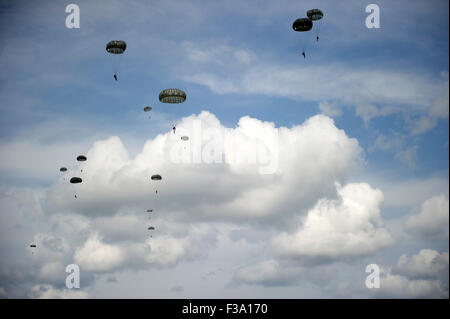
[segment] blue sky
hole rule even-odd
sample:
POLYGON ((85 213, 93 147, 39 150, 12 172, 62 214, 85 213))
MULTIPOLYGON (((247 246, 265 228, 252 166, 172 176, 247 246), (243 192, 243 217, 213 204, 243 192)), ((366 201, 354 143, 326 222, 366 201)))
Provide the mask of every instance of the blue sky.
POLYGON ((449 135, 448 76, 449 6, 448 1, 378 1, 381 28, 366 28, 366 2, 346 0, 339 7, 334 1, 136 1, 79 1, 81 28, 65 28, 65 3, 12 1, 0 2, 0 36, 3 44, 0 50, 0 150, 4 158, 0 166, 1 218, 5 228, 17 227, 30 231, 28 235, 4 231, 2 238, 14 243, 11 248, 1 245, 1 263, 0 294, 9 297, 64 297, 63 280, 42 274, 67 262, 81 260, 93 246, 110 252, 111 264, 98 265, 93 261, 82 263, 90 276, 79 296, 204 297, 191 283, 168 279, 188 271, 200 277, 213 272, 203 289, 218 297, 228 297, 231 288, 238 297, 251 297, 261 286, 265 297, 448 297, 448 189, 449 135), (203 164, 180 171, 179 182, 200 179, 186 186, 188 194, 178 184, 160 204, 167 211, 167 220, 178 226, 161 230, 167 246, 183 253, 172 262, 165 262, 164 255, 133 255, 131 263, 123 262, 122 250, 142 244, 143 239, 111 231, 126 219, 132 226, 146 195, 132 195, 138 171, 151 169, 153 163, 170 178, 177 169, 157 157, 171 143, 162 145, 158 137, 169 140, 173 122, 182 128, 195 121, 248 136, 268 129, 263 123, 269 121, 280 135, 280 171, 267 179, 253 175, 253 169, 203 164), (321 203, 325 200, 339 212, 355 217, 345 202, 357 202, 367 196, 363 209, 377 233, 353 230, 361 237, 359 246, 330 255, 320 244, 316 250, 300 246, 288 247, 284 238, 299 239, 319 237, 323 225, 309 224, 314 233, 307 233, 304 227, 320 211, 344 240, 349 238, 321 203), (90 192, 98 197, 77 206, 63 202, 68 190, 57 170, 63 164, 76 171, 75 156, 84 153, 92 154, 91 177, 111 175, 111 179, 98 178, 90 192), (349 275, 358 270, 364 276, 364 266, 370 257, 384 263, 387 288, 375 294, 349 281, 349 275), (33 275, 27 267, 26 242, 50 237, 67 244, 60 256, 49 251, 35 265, 41 275, 33 275), (318 43, 314 32, 298 33, 291 30, 292 22, 314 7, 324 11, 318 43), (120 59, 117 83, 113 78, 112 57, 104 50, 107 42, 114 39, 127 41, 127 49, 120 59), (173 86, 187 92, 187 101, 177 106, 158 102, 159 91, 173 86), (442 259, 447 278, 438 271, 425 277, 415 268, 420 258, 442 259), (130 282, 141 282, 156 275, 161 277, 161 295, 131 288, 130 282), (30 278, 28 282, 16 282, 6 275, 11 264, 17 264, 30 278), (83 235, 75 236, 66 224, 87 225, 83 235), (126 195, 113 195, 117 187, 104 192, 119 179, 126 195), (229 265, 221 267, 217 250, 231 256, 229 265), (409 271, 399 269, 401 254, 408 255, 409 271), (329 286, 319 282, 320 271, 331 275, 329 286), (429 289, 415 295, 413 291, 422 279, 429 289), (181 235, 194 246, 191 250, 176 241, 181 235), (188 223, 193 228, 185 234, 175 229, 188 223), (142 110, 147 104, 153 107, 151 120, 142 110), (248 269, 270 275, 253 278, 248 269), (243 183, 242 189, 235 185, 235 173, 243 183), (424 225, 418 222, 432 218, 436 224, 424 225), (297 188, 298 203, 288 194, 297 188), (440 233, 444 224, 443 236, 430 236, 430 230, 440 233), (301 55, 301 45, 306 45, 306 60, 301 55), (370 219, 379 213, 382 224, 370 219), (331 277, 336 268, 344 275, 331 277), (223 212, 233 208, 232 218, 223 212), (236 240, 232 232, 244 232, 236 240), (103 220, 111 229, 98 226, 103 220), (297 279, 311 276, 318 281, 297 279), (114 207, 107 216, 102 211, 114 207), (139 275, 128 272, 139 268, 139 275), (216 200, 218 207, 207 206, 216 200), (301 178, 311 184, 301 185, 301 178))

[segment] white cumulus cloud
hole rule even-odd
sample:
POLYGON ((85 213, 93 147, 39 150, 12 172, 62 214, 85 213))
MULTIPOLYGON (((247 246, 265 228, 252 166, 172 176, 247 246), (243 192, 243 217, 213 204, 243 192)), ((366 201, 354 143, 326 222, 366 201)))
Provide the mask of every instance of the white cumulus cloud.
POLYGON ((338 185, 337 190, 339 196, 338 200, 321 199, 308 213, 302 226, 292 233, 285 232, 274 238, 272 243, 274 251, 278 254, 284 256, 311 256, 336 258, 348 256, 356 256, 368 254, 391 244, 393 240, 390 234, 383 226, 379 207, 383 199, 382 192, 365 183, 353 183, 342 187, 338 185))

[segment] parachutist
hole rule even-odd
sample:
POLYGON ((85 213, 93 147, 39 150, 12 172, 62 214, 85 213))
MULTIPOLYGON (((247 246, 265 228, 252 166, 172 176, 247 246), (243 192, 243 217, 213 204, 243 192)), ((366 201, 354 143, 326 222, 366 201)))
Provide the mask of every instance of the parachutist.
POLYGON ((176 128, 177 127, 173 126, 173 132, 175 135, 176 128))
POLYGON ((118 78, 117 80, 117 76, 118 75, 114 74, 114 78, 117 82, 118 78))
POLYGON ((319 39, 319 36, 316 36, 316 40, 318 43, 319 39))
POLYGON ((75 198, 77 198, 77 195, 75 195, 75 198))
POLYGON ((303 50, 302 54, 304 57, 305 59, 306 57, 306 55, 304 51, 303 50))

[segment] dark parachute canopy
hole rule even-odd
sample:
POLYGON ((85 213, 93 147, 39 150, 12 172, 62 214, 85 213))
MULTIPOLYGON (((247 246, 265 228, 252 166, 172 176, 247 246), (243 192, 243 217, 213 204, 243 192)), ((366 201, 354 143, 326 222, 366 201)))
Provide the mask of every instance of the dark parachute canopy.
POLYGON ((73 177, 70 179, 70 183, 75 184, 83 182, 81 181, 83 180, 79 177, 73 177))
POLYGON ((313 23, 311 19, 307 18, 302 18, 295 20, 292 26, 293 30, 298 32, 302 32, 309 31, 312 29, 313 25, 313 23))
POLYGON ((183 91, 179 89, 173 88, 169 88, 171 89, 166 89, 160 92, 159 97, 159 101, 163 103, 181 103, 185 101, 186 99, 186 93, 183 91))
POLYGON ((153 212, 153 210, 152 209, 148 209, 147 212, 153 212))
POLYGON ((121 40, 113 40, 109 42, 108 42, 106 46, 106 50, 108 53, 115 54, 123 54, 123 53, 126 49, 126 42, 121 40))
POLYGON ((155 230, 155 227, 151 226, 147 228, 149 229, 147 230, 155 230))
POLYGON ((310 20, 315 21, 319 20, 323 18, 323 12, 319 9, 312 9, 307 11, 307 16, 310 20))
POLYGON ((183 136, 182 135, 181 140, 185 141, 189 140, 189 137, 187 136, 183 136))
POLYGON ((30 244, 30 248, 36 248, 36 245, 34 244, 30 244))
POLYGON ((147 106, 145 107, 144 108, 144 112, 148 112, 152 110, 152 107, 148 106, 147 106))
POLYGON ((160 180, 163 178, 159 175, 152 175, 151 178, 151 180, 160 180))
POLYGON ((77 158, 77 161, 86 161, 87 159, 87 157, 83 155, 79 155, 77 158))
POLYGON ((61 167, 60 170, 60 172, 64 172, 68 170, 67 169, 66 167, 61 167))

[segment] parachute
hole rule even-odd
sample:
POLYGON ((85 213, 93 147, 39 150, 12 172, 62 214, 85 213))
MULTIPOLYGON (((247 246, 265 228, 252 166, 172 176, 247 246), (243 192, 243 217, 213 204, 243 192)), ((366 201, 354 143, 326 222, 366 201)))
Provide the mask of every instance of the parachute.
POLYGON ((153 210, 152 209, 148 209, 147 212, 153 212, 153 210))
POLYGON ((182 135, 181 140, 185 141, 189 140, 189 137, 187 136, 183 136, 182 135))
POLYGON ((106 50, 108 53, 115 54, 123 54, 123 53, 126 49, 126 42, 121 40, 113 40, 109 42, 108 42, 106 46, 106 50))
POLYGON ((169 88, 171 89, 166 89, 160 92, 159 97, 159 101, 163 103, 169 103, 173 104, 180 103, 184 102, 186 99, 186 93, 183 91, 179 89, 173 88, 169 88))
MULTIPOLYGON (((70 183, 75 184, 82 183, 82 179, 79 177, 73 177, 70 179, 70 183)), ((74 196, 76 198, 78 198, 76 193, 74 196)))
MULTIPOLYGON (((151 180, 156 180, 154 181, 160 180, 163 178, 159 175, 152 175, 151 178, 151 180)), ((158 194, 158 190, 155 190, 155 193, 158 194)))
POLYGON ((149 229, 147 230, 155 230, 155 227, 151 226, 147 228, 149 229))
POLYGON ((323 18, 323 12, 319 9, 312 9, 307 11, 307 16, 310 20, 315 21, 319 20, 323 18))
POLYGON ((60 172, 66 172, 67 170, 67 168, 65 167, 61 167, 60 170, 60 172))
MULTIPOLYGON (((293 30, 297 32, 306 32, 311 30, 313 26, 313 23, 311 19, 307 18, 301 18, 296 20, 295 20, 292 26, 293 30)), ((302 54, 305 59, 306 57, 305 53, 306 49, 307 37, 303 36, 300 42, 300 45, 302 49, 302 54)))
MULTIPOLYGON (((151 106, 147 106, 145 107, 144 108, 144 112, 149 112, 153 109, 152 108, 151 106)), ((151 116, 148 117, 151 118, 151 116)))
POLYGON ((307 13, 308 18, 314 21, 314 26, 315 24, 314 30, 316 35, 316 39, 318 42, 319 38, 319 33, 322 22, 323 14, 323 12, 319 9, 310 9, 312 10, 308 10, 307 13))
POLYGON ((304 32, 309 31, 312 29, 313 25, 313 23, 311 19, 307 18, 302 18, 295 20, 292 26, 293 30, 299 32, 304 32))
POLYGON ((74 184, 81 183, 82 183, 82 179, 79 177, 73 177, 70 179, 70 183, 74 184))
POLYGON ((34 244, 30 244, 30 248, 36 248, 36 245, 34 244))
MULTIPOLYGON (((173 88, 162 90, 159 95, 159 100, 161 103, 165 103, 176 104, 185 102, 186 98, 186 93, 183 91, 179 89, 173 88)), ((174 135, 175 133, 176 128, 174 124, 173 125, 173 131, 174 135)))
POLYGON ((111 54, 113 55, 113 65, 114 77, 117 81, 117 75, 120 61, 117 56, 123 54, 126 49, 126 42, 121 40, 113 40, 109 42, 108 42, 106 46, 106 51, 111 54))
POLYGON ((86 156, 82 155, 80 155, 77 157, 77 161, 86 161, 87 160, 86 156))

